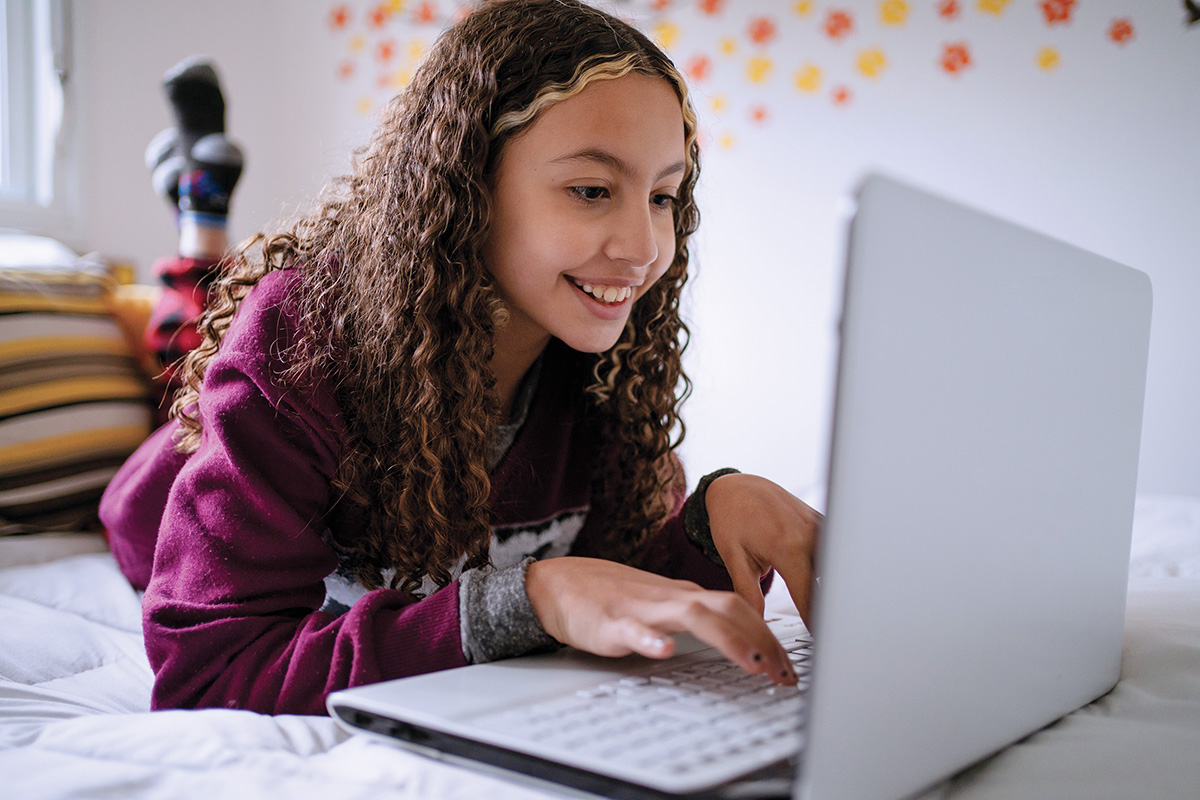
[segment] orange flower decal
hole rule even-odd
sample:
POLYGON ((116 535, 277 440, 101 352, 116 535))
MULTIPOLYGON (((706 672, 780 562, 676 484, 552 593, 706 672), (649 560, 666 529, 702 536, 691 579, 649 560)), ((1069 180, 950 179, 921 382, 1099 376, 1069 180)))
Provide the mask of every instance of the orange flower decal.
POLYGON ((1132 22, 1127 18, 1121 18, 1113 21, 1107 34, 1111 40, 1120 45, 1124 45, 1134 37, 1134 30, 1132 22))
POLYGON ((958 0, 941 0, 937 6, 937 14, 944 19, 951 20, 957 19, 961 13, 961 7, 958 0))
POLYGON ((330 13, 328 21, 330 28, 334 30, 339 30, 343 29, 348 25, 350 16, 350 11, 348 7, 344 5, 340 5, 333 8, 330 13))
POLYGON ((969 49, 965 42, 945 44, 940 61, 941 66, 947 73, 956 74, 972 64, 969 49))
POLYGON ((775 24, 770 18, 764 17, 759 17, 751 20, 749 28, 749 37, 755 44, 762 45, 766 45, 775 39, 777 34, 777 29, 775 24))
POLYGON ((758 105, 751 109, 750 117, 753 122, 759 124, 765 124, 769 119, 769 111, 764 105, 758 105))
POLYGON ((699 0, 699 10, 706 15, 713 16, 720 14, 724 11, 725 0, 699 0))
POLYGON ((1043 0, 1040 4, 1043 14, 1048 25, 1061 24, 1069 23, 1077 0, 1043 0))
POLYGON ((824 31, 832 40, 840 40, 847 36, 853 32, 853 17, 849 12, 844 10, 835 9, 830 11, 824 24, 824 31))
POLYGON ((831 96, 832 102, 837 106, 845 106, 849 104, 852 98, 852 94, 848 87, 840 85, 833 89, 831 96))
POLYGON ((338 78, 341 80, 349 80, 355 73, 355 66, 353 62, 348 60, 340 62, 338 69, 338 78))
POLYGON ((685 71, 691 79, 699 82, 707 79, 711 74, 711 60, 706 56, 700 55, 694 57, 688 61, 685 67, 685 71))
POLYGON ((376 48, 376 59, 381 63, 385 64, 391 60, 395 54, 395 44, 394 40, 388 39, 379 43, 376 48))
POLYGON ((387 8, 381 5, 374 8, 368 13, 367 19, 369 27, 376 29, 384 27, 388 20, 389 13, 387 8))
POLYGON ((430 23, 434 21, 437 13, 436 6, 431 2, 422 2, 416 10, 416 20, 420 23, 430 23))

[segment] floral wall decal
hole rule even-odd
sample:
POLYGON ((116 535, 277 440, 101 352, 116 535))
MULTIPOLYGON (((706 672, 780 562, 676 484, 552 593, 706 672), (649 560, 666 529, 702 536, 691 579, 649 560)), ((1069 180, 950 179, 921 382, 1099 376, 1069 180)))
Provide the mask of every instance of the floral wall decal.
MULTIPOLYGON (((597 5, 636 24, 668 51, 693 84, 709 144, 728 149, 768 128, 796 104, 816 102, 840 113, 877 100, 881 93, 901 91, 914 80, 912 42, 936 37, 923 57, 928 81, 952 79, 960 86, 972 86, 972 75, 985 71, 1025 69, 1048 77, 1071 67, 1079 49, 1099 39, 1123 49, 1137 41, 1132 13, 1098 21, 1091 0, 678 0, 593 0, 597 5), (983 31, 1024 25, 1027 49, 1011 50, 1018 37, 996 35, 1011 48, 1000 53, 983 31), (1035 15, 1047 40, 1034 41, 1029 14, 1035 15)), ((349 104, 361 115, 370 115, 411 80, 424 52, 440 32, 474 7, 476 0, 338 0, 324 11, 326 27, 340 50, 335 77, 350 90, 349 104)), ((1145 8, 1135 0, 1116 0, 1118 12, 1145 8)), ((1196 2, 1187 0, 1189 15, 1196 2)))

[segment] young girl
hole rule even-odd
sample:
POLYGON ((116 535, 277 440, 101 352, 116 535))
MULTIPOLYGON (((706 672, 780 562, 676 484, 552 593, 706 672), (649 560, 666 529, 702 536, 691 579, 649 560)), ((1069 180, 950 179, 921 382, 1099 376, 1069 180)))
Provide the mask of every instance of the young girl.
POLYGON ((762 580, 777 568, 806 613, 818 514, 769 481, 728 470, 705 478, 688 502, 672 436, 688 384, 679 364, 685 330, 677 309, 698 216, 692 194, 698 175, 696 124, 680 74, 662 52, 629 25, 574 0, 497 0, 482 5, 438 41, 410 86, 391 103, 371 144, 315 210, 284 233, 253 238, 233 259, 215 290, 201 345, 188 358, 173 420, 145 443, 111 484, 102 511, 118 561, 135 586, 145 586, 144 627, 157 707, 233 706, 273 713, 323 713, 326 693, 349 686, 502 658, 562 643, 603 655, 670 656, 674 632, 693 632, 747 670, 783 684, 796 681, 787 659, 762 620, 762 580))

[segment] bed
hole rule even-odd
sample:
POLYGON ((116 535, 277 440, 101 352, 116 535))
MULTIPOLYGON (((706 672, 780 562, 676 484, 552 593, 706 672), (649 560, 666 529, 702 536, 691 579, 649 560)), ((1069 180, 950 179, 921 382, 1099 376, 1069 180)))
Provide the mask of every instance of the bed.
MULTIPOLYGON (((531 798, 549 796, 542 789, 408 754, 392 746, 343 732, 328 717, 266 716, 234 709, 148 712, 152 675, 143 649, 139 598, 118 570, 101 534, 80 532, 109 476, 152 428, 153 372, 140 340, 156 296, 153 290, 117 280, 107 265, 83 261, 51 240, 0 235, 0 800, 11 798, 310 798, 531 798)), ((926 799, 1029 798, 1200 799, 1200 498, 1141 496, 1135 514, 1122 680, 1110 694, 927 792, 926 799)), ((779 582, 768 598, 770 610, 788 610, 786 588, 779 582)))
MULTIPOLYGON (((542 789, 409 754, 388 745, 341 732, 329 717, 264 716, 232 709, 148 712, 152 676, 141 643, 139 598, 120 574, 97 533, 0 537, 0 796, 15 798, 236 798, 240 797, 405 798, 531 798, 552 796, 542 789)), ((1200 498, 1140 496, 1136 509, 1121 682, 1111 693, 927 792, 925 800, 984 798, 1194 799, 1200 797, 1200 511, 1200 498)), ((769 597, 770 608, 786 608, 786 594, 774 590, 769 597)))

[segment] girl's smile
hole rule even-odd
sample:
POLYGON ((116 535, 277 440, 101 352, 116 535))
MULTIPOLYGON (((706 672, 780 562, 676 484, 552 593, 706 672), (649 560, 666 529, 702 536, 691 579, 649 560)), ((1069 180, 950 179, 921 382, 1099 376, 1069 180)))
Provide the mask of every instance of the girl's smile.
POLYGON ((492 220, 486 253, 487 266, 509 311, 509 322, 497 333, 494 369, 502 386, 508 382, 503 372, 511 368, 517 380, 553 336, 579 351, 599 353, 611 348, 618 340, 634 303, 661 277, 675 257, 673 204, 685 171, 685 133, 680 100, 666 80, 631 73, 619 78, 595 81, 574 96, 550 106, 506 145, 494 178, 492 220))
POLYGON ((596 280, 582 279, 566 276, 579 289, 583 296, 583 302, 588 309, 602 319, 607 320, 624 319, 628 313, 638 286, 624 285, 596 280))

